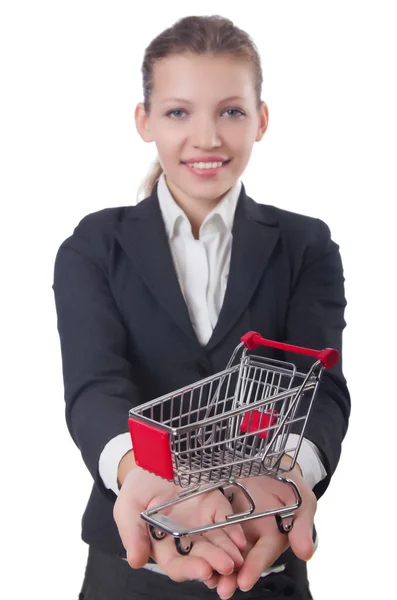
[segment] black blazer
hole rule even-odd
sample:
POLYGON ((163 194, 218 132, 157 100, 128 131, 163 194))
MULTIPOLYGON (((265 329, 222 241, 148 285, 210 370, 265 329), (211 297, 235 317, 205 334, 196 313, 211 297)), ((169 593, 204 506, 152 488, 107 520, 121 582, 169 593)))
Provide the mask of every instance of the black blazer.
MULTIPOLYGON (((66 407, 66 418, 69 430, 94 480, 91 496, 83 517, 82 530, 83 540, 107 552, 125 555, 113 517, 114 492, 106 489, 98 473, 99 456, 108 441, 122 432, 128 432, 127 420, 130 407, 177 389, 223 369, 241 336, 249 330, 257 331, 267 338, 319 349, 332 346, 341 350, 345 303, 343 271, 338 247, 330 238, 329 228, 322 221, 254 202, 242 187, 235 214, 230 271, 224 302, 211 338, 205 347, 201 346, 193 329, 175 272, 158 201, 156 184, 150 197, 135 206, 105 209, 85 217, 59 249, 55 262, 54 289, 62 354, 66 407)), ((305 434, 319 449, 328 476, 315 487, 317 498, 324 492, 337 465, 348 422, 351 403, 340 363, 334 369, 325 372, 305 434)), ((309 357, 260 348, 257 353, 293 362, 305 370, 313 363, 309 357)))

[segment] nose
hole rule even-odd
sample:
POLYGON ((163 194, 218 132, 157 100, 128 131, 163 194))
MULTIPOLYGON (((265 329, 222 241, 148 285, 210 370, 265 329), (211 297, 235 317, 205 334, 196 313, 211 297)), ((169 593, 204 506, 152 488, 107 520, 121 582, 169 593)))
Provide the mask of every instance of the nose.
POLYGON ((191 135, 192 139, 192 143, 195 147, 206 148, 210 149, 215 147, 221 145, 221 142, 218 130, 217 124, 213 118, 204 117, 206 118, 197 119, 193 126, 191 135))

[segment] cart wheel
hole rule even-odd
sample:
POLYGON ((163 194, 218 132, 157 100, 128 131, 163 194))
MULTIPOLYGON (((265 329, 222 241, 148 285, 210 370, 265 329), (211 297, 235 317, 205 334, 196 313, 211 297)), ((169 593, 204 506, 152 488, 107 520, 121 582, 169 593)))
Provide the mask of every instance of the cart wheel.
POLYGON ((156 540, 161 540, 165 537, 166 533, 160 530, 155 528, 153 525, 149 525, 149 528, 151 536, 156 540))
POLYGON ((292 521, 288 523, 284 524, 283 519, 284 518, 279 515, 275 515, 277 526, 280 532, 284 534, 288 534, 291 530, 293 525, 293 521, 292 521))
POLYGON ((193 542, 189 540, 185 539, 182 542, 181 538, 175 538, 174 537, 175 541, 176 548, 179 554, 184 555, 188 555, 190 552, 193 545, 193 542))

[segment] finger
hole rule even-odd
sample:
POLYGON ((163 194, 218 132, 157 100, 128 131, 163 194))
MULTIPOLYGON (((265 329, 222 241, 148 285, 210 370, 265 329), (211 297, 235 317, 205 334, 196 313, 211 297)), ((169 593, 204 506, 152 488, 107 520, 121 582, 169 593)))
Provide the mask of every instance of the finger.
POLYGON ((247 540, 242 527, 238 524, 233 524, 225 527, 224 530, 225 533, 233 543, 237 547, 240 552, 244 552, 247 547, 247 540))
POLYGON ((233 572, 234 568, 234 563, 231 557, 223 550, 210 542, 202 536, 194 537, 192 549, 188 555, 180 556, 176 549, 173 536, 166 536, 163 540, 153 541, 152 548, 152 556, 158 564, 170 577, 176 581, 183 581, 190 579, 208 580, 212 575, 214 570, 222 574, 229 574, 233 572))
MULTIPOLYGON (((192 553, 196 556, 202 556, 211 566, 213 571, 216 571, 224 576, 232 573, 236 567, 235 568, 235 563, 230 554, 221 547, 211 542, 204 536, 200 536, 194 543, 191 553, 192 553)), ((232 549, 233 553, 238 552, 237 548, 228 539, 224 534, 223 540, 217 543, 223 544, 227 547, 232 549)), ((242 565, 242 558, 240 554, 240 559, 237 558, 242 565)), ((218 540, 221 537, 218 533, 218 540)))
POLYGON ((154 557, 157 563, 171 579, 177 582, 182 582, 188 580, 196 580, 205 581, 212 577, 213 570, 207 561, 201 557, 190 555, 187 556, 171 555, 156 557, 154 553, 154 557))
POLYGON ((308 500, 296 514, 292 528, 288 535, 289 542, 292 550, 297 557, 303 560, 308 561, 312 556, 314 552, 314 544, 312 539, 315 509, 315 505, 308 500))
POLYGON ((232 596, 238 587, 237 578, 237 573, 233 573, 233 574, 220 577, 217 587, 217 592, 219 596, 222 600, 226 600, 232 596))
POLYGON ((130 494, 123 494, 121 490, 114 506, 113 515, 118 528, 123 545, 126 550, 128 563, 134 568, 142 568, 148 561, 150 553, 150 540, 148 534, 146 523, 141 519, 140 512, 144 509, 131 502, 130 494))
POLYGON ((216 572, 213 572, 213 574, 208 580, 204 581, 205 585, 210 589, 212 589, 216 588, 220 580, 223 576, 216 572))
MULTIPOLYGON (((225 533, 230 539, 237 548, 243 553, 246 548, 247 542, 242 526, 238 524, 232 524, 225 527, 224 530, 225 533)), ((221 506, 216 512, 214 518, 214 522, 226 521, 226 516, 233 513, 233 509, 229 503, 227 503, 227 506, 221 506)))
POLYGON ((216 529, 208 532, 202 536, 209 541, 213 545, 219 548, 225 552, 232 560, 233 564, 233 570, 238 570, 242 565, 244 560, 242 555, 240 551, 236 545, 232 540, 227 534, 227 528, 224 530, 220 529, 216 529))
POLYGON ((277 531, 269 533, 265 536, 260 538, 253 548, 248 553, 237 577, 238 586, 242 591, 246 591, 250 590, 259 578, 262 572, 271 566, 280 555, 288 546, 287 536, 284 536, 277 531))

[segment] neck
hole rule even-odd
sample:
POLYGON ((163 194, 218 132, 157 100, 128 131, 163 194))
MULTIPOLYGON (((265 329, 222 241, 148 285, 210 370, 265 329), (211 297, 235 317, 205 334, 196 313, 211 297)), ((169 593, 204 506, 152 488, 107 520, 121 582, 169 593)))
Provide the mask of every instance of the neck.
POLYGON ((194 199, 184 194, 179 190, 166 178, 167 185, 175 201, 178 205, 185 213, 192 227, 192 233, 196 240, 199 238, 199 230, 206 217, 217 205, 225 196, 229 190, 219 197, 211 200, 206 199, 200 200, 194 199))
POLYGON ((174 199, 186 215, 191 225, 192 229, 192 233, 196 240, 199 238, 199 232, 200 228, 204 221, 206 217, 213 209, 217 205, 218 201, 210 203, 186 202, 182 202, 178 199, 174 199))

